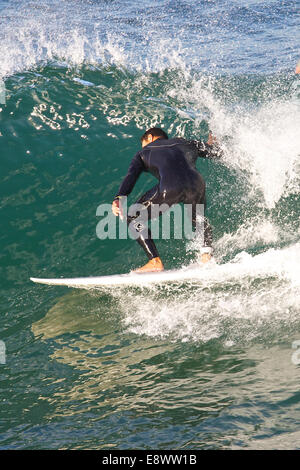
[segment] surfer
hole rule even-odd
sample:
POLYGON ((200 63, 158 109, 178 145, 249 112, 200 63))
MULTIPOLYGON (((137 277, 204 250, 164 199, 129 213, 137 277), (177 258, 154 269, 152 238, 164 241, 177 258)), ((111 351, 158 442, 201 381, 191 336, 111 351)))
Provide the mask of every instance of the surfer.
MULTIPOLYGON (((196 212, 197 204, 205 204, 205 181, 196 168, 196 161, 198 157, 207 158, 220 158, 220 152, 211 133, 207 142, 193 140, 189 141, 182 138, 175 138, 169 139, 166 133, 160 128, 151 128, 146 131, 141 138, 142 149, 138 151, 131 162, 127 173, 112 204, 112 210, 115 216, 122 216, 121 202, 123 197, 130 194, 138 178, 143 171, 152 173, 160 182, 137 200, 136 204, 140 204, 142 208, 138 215, 127 215, 127 221, 130 230, 135 231, 134 237, 144 250, 149 259, 148 264, 134 271, 138 273, 163 271, 164 267, 155 244, 151 237, 151 233, 146 222, 151 219, 151 209, 156 205, 163 205, 164 209, 160 210, 160 214, 165 210, 178 203, 192 204, 192 220, 193 228, 196 229, 196 212)), ((204 216, 204 242, 200 253, 202 262, 210 261, 212 254, 212 230, 208 221, 204 216)))

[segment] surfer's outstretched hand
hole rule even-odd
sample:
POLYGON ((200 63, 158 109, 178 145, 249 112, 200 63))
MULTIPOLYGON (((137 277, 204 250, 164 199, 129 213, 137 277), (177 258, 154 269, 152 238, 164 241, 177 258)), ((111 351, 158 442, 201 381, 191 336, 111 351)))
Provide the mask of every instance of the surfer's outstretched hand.
POLYGON ((207 143, 209 145, 218 145, 218 143, 216 137, 214 136, 213 135, 211 131, 209 131, 209 133, 207 143))

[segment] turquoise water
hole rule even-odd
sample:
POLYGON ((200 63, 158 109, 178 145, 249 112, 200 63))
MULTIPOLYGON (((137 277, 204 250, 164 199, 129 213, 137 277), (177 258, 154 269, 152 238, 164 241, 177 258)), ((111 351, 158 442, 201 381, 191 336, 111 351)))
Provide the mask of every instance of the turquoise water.
MULTIPOLYGON (((5 449, 121 449, 300 448, 299 423, 299 364, 293 341, 300 341, 299 146, 299 79, 294 73, 299 51, 297 3, 274 1, 257 2, 196 2, 159 2, 161 14, 157 18, 152 2, 77 2, 0 2, 1 28, 0 74, 5 83, 6 103, 0 105, 1 199, 1 246, 0 339, 6 346, 5 364, 0 364, 0 448, 5 449), (207 181, 208 215, 213 226, 217 266, 210 267, 201 282, 179 282, 161 285, 82 290, 33 285, 28 277, 68 277, 124 273, 146 261, 143 253, 133 240, 99 240, 96 235, 98 204, 111 202, 135 152, 139 149, 139 138, 146 128, 161 125, 170 135, 206 139, 210 127, 225 153, 221 162, 199 161, 196 165, 207 181)), ((159 240, 157 244, 167 269, 183 267, 195 262, 199 248, 196 240, 159 240)), ((132 202, 155 182, 151 176, 142 175, 130 197, 132 202)))

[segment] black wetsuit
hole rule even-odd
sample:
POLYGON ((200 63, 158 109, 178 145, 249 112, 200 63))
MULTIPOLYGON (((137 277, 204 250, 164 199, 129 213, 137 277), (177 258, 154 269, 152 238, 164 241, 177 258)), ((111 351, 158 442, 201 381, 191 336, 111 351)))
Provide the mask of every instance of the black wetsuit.
MULTIPOLYGON (((135 237, 150 259, 160 256, 159 255, 147 225, 140 222, 141 216, 145 221, 151 219, 151 209, 154 204, 165 204, 169 207, 180 202, 192 205, 192 217, 193 227, 196 227, 196 204, 205 204, 205 181, 196 168, 196 161, 198 157, 207 158, 215 158, 219 156, 216 148, 201 141, 188 141, 182 138, 164 139, 160 138, 145 146, 135 155, 130 165, 127 173, 118 191, 116 198, 130 194, 138 178, 142 172, 149 172, 159 180, 158 184, 148 191, 135 202, 144 206, 145 214, 139 213, 139 223, 131 224, 137 216, 128 215, 127 220, 130 229, 136 231, 135 237)), ((204 220, 204 246, 211 247, 212 239, 211 228, 206 218, 204 220)))

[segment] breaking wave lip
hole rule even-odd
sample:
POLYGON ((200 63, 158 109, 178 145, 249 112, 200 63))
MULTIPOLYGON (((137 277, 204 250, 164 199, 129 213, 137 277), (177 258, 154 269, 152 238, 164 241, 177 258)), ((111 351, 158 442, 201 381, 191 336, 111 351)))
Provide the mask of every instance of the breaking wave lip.
MULTIPOLYGON (((240 54, 233 54, 232 41, 232 30, 227 21, 238 8, 229 2, 224 2, 217 13, 219 17, 212 11, 206 12, 207 16, 203 22, 203 9, 200 5, 186 6, 190 13, 195 6, 196 12, 195 23, 185 15, 184 7, 172 12, 173 28, 166 28, 164 19, 170 16, 170 5, 162 5, 163 14, 162 21, 158 21, 155 11, 127 3, 125 12, 121 2, 114 2, 114 9, 108 1, 99 3, 81 0, 50 0, 30 1, 19 0, 17 7, 12 3, 2 7, 1 14, 4 20, 0 32, 1 47, 0 54, 0 77, 27 70, 41 63, 64 60, 71 65, 79 65, 84 63, 97 64, 112 64, 137 70, 160 71, 169 68, 178 68, 184 71, 191 67, 214 72, 220 70, 227 71, 237 66, 235 59, 240 54), (220 43, 219 37, 222 33, 222 20, 227 33, 220 43), (192 30, 196 26, 198 34, 192 35, 192 30), (191 38, 197 39, 191 46, 191 38), (196 22, 202 20, 201 25, 196 22)), ((249 57, 250 71, 255 64, 259 70, 261 63, 260 53, 249 57)), ((292 56, 297 54, 295 46, 293 50, 293 40, 287 36, 286 47, 292 56)), ((245 38, 249 41, 251 33, 239 30, 240 37, 236 36, 236 43, 245 38)), ((244 70, 245 64, 244 56, 239 58, 243 67, 240 71, 244 70)), ((288 13, 291 18, 296 5, 291 5, 291 9, 288 13)), ((253 12, 252 22, 258 13, 253 12)), ((267 62, 265 54, 262 61, 267 62)), ((273 62, 271 71, 275 72, 273 62)))
POLYGON ((186 69, 187 65, 183 57, 183 51, 187 54, 188 49, 184 48, 180 38, 172 38, 165 35, 163 30, 157 32, 153 24, 149 29, 149 18, 140 19, 142 26, 148 22, 148 27, 142 29, 137 40, 128 29, 127 33, 121 31, 108 3, 100 6, 85 3, 80 1, 64 2, 55 1, 51 3, 42 0, 39 5, 21 1, 16 11, 12 6, 4 8, 1 13, 6 20, 0 32, 0 38, 2 45, 0 53, 0 77, 6 77, 16 73, 27 71, 35 67, 51 63, 63 64, 72 67, 87 64, 98 66, 103 65, 114 65, 131 70, 160 71, 169 67, 186 69))

